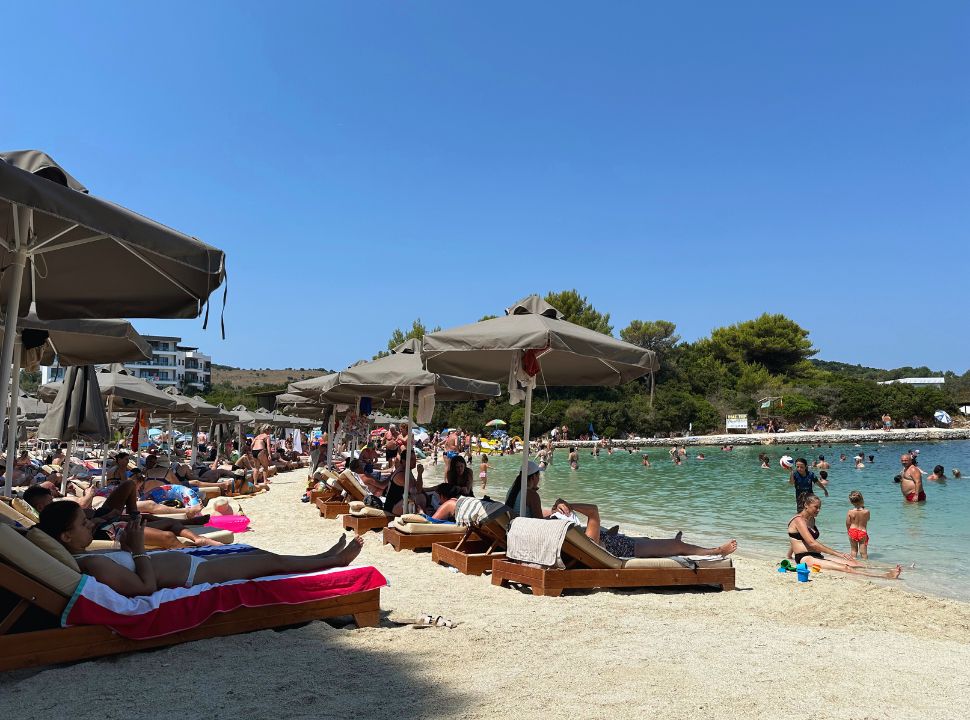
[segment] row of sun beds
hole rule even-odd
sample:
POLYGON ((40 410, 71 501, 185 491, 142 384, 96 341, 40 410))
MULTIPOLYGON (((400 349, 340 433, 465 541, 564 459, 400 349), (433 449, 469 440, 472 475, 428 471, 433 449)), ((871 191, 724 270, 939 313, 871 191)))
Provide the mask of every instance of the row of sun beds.
POLYGON ((480 575, 490 571, 493 585, 514 584, 531 588, 535 596, 557 596, 567 589, 624 588, 714 585, 726 591, 735 589, 735 570, 731 558, 688 561, 669 558, 617 558, 574 527, 567 530, 561 550, 561 567, 541 567, 511 560, 505 555, 511 519, 508 507, 468 526, 430 522, 420 514, 393 518, 381 510, 364 505, 366 490, 349 470, 339 474, 329 473, 330 487, 316 493, 313 498, 323 518, 339 518, 344 528, 360 535, 373 530, 381 530, 383 543, 397 550, 431 550, 431 558, 436 563, 453 567, 463 574, 480 575))

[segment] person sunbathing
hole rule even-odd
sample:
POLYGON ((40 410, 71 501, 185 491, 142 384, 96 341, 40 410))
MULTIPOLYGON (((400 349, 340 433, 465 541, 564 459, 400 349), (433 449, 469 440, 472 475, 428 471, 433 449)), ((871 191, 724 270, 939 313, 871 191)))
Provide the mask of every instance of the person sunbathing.
MULTIPOLYGON (((129 486, 117 488, 114 493, 107 498, 102 506, 96 510, 90 509, 90 503, 94 496, 94 487, 85 491, 84 501, 88 504, 78 503, 89 519, 96 523, 93 539, 102 540, 114 540, 118 528, 131 518, 131 486, 135 484, 128 480, 129 486)), ((145 536, 147 542, 157 548, 174 549, 185 547, 178 538, 184 538, 197 547, 222 545, 223 543, 197 534, 188 529, 182 521, 149 514, 145 514, 146 521, 145 536)), ((50 490, 36 484, 24 492, 23 499, 39 513, 54 501, 50 490)), ((195 524, 204 524, 209 516, 195 518, 195 524)), ((135 504, 135 514, 140 514, 135 504)))
POLYGON ((218 488, 224 495, 234 491, 234 480, 225 481, 217 480, 213 482, 195 477, 190 466, 177 463, 164 467, 160 466, 156 455, 148 455, 145 459, 145 467, 144 474, 146 478, 154 480, 164 480, 165 484, 176 485, 180 484, 196 488, 218 488))
POLYGON ((344 546, 344 537, 328 550, 312 556, 286 556, 255 549, 248 552, 202 558, 182 552, 160 551, 149 554, 145 552, 144 519, 132 519, 120 539, 122 551, 84 552, 93 540, 93 523, 86 516, 78 504, 71 501, 50 503, 41 513, 38 527, 60 543, 75 557, 82 572, 91 576, 123 595, 131 597, 151 594, 162 588, 175 588, 248 579, 281 574, 306 573, 349 565, 362 550, 363 540, 356 537, 344 546))
MULTIPOLYGON (((540 468, 531 460, 528 465, 526 508, 526 517, 569 519, 582 527, 576 512, 587 517, 587 523, 583 529, 587 537, 617 557, 658 558, 691 555, 729 555, 737 550, 737 542, 733 539, 715 547, 705 547, 683 542, 681 532, 671 539, 656 539, 643 536, 630 536, 619 533, 619 527, 615 526, 607 530, 602 528, 598 506, 584 503, 570 503, 560 498, 547 510, 543 510, 538 490, 540 479, 540 468)), ((518 510, 521 484, 521 472, 507 493, 506 504, 514 510, 518 510)))

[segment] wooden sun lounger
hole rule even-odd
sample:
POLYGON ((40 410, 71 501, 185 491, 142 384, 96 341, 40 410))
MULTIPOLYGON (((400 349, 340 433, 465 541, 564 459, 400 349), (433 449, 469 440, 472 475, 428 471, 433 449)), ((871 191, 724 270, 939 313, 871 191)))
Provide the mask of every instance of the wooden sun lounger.
POLYGON ((348 513, 344 514, 342 520, 344 529, 353 531, 355 535, 359 537, 372 530, 381 530, 387 527, 388 523, 392 520, 391 516, 358 516, 348 513))
POLYGON ((69 598, 26 575, 10 564, 0 560, 0 671, 75 661, 263 629, 284 627, 325 618, 351 615, 359 627, 377 626, 380 613, 380 590, 376 589, 302 604, 254 608, 241 608, 225 613, 216 614, 197 627, 178 633, 148 640, 131 640, 116 634, 104 626, 59 627, 59 618, 66 608, 69 598))
POLYGON ((459 531, 422 534, 414 534, 401 532, 392 524, 384 528, 382 538, 383 545, 390 544, 395 551, 431 549, 435 543, 460 542, 465 535, 465 528, 459 531))
POLYGON ((329 519, 336 519, 340 514, 349 513, 350 509, 349 503, 339 500, 328 500, 318 499, 315 504, 318 508, 320 516, 329 519))
POLYGON ((490 520, 482 525, 469 529, 459 542, 436 542, 432 547, 432 560, 439 564, 456 568, 461 573, 467 575, 481 575, 492 570, 493 561, 505 559, 505 530, 508 522, 507 518, 490 520))
POLYGON ((573 527, 567 532, 561 553, 567 569, 548 569, 526 565, 507 559, 493 561, 492 569, 492 584, 499 585, 513 583, 531 587, 535 596, 559 596, 566 589, 627 588, 712 585, 727 590, 735 590, 735 569, 729 560, 715 567, 686 568, 669 559, 623 561, 608 553, 573 527), (643 566, 652 564, 657 567, 643 566))

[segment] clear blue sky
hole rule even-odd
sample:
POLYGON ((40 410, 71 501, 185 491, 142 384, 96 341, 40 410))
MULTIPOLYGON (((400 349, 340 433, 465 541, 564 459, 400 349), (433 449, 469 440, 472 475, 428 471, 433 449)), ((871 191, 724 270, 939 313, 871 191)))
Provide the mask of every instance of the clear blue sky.
POLYGON ((527 293, 576 288, 612 317, 617 331, 632 319, 670 319, 687 340, 766 311, 785 313, 809 329, 820 357, 886 367, 910 364, 965 371, 970 365, 967 301, 970 216, 969 5, 959 2, 778 3, 348 2, 336 3, 18 3, 3 9, 5 86, 0 138, 5 149, 44 148, 97 193, 227 250, 230 276, 226 342, 199 321, 136 321, 141 331, 180 335, 224 362, 243 367, 341 367, 381 350, 392 330, 415 319, 448 327, 495 312, 527 293))

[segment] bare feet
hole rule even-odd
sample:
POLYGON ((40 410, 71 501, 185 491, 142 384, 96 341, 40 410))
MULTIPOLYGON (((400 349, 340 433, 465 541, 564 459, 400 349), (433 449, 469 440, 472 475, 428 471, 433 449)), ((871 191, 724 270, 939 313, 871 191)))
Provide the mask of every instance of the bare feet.
POLYGON ((205 536, 199 536, 195 539, 195 543, 197 547, 207 547, 222 546, 225 544, 205 536))
POLYGON ((674 540, 681 541, 683 535, 683 531, 678 531, 674 537, 674 540))
POLYGON ((350 564, 358 556, 362 549, 364 542, 363 538, 359 537, 353 537, 348 545, 339 552, 336 557, 339 564, 345 566, 350 564))
POLYGON ((737 550, 737 541, 733 539, 714 549, 713 554, 716 554, 726 556, 731 554, 737 550))
POLYGON ((339 553, 344 547, 346 543, 347 539, 347 535, 341 535, 336 543, 330 548, 321 554, 329 556, 339 553))
POLYGON ((201 505, 190 507, 185 509, 186 518, 190 519, 196 517, 202 512, 203 509, 201 505))
POLYGON ((606 530, 606 534, 609 535, 615 535, 619 533, 619 529, 620 527, 619 525, 615 525, 610 528, 606 530))

